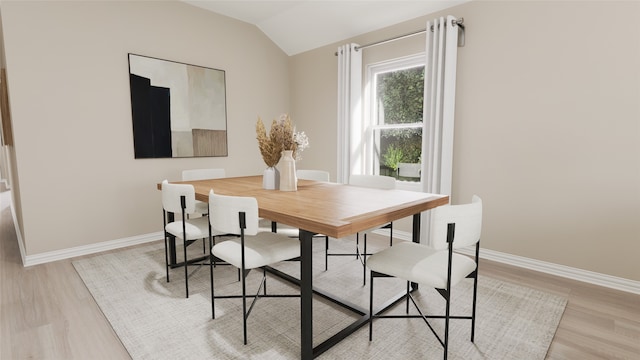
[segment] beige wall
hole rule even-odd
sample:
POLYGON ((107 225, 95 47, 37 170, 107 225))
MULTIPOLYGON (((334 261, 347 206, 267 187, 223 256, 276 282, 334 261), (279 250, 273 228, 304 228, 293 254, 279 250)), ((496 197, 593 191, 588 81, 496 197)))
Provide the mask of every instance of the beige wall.
MULTIPOLYGON (((435 15, 450 14, 464 18, 467 27, 465 47, 459 49, 454 160, 453 203, 467 202, 474 193, 483 197, 485 210, 482 247, 493 250, 638 281, 640 274, 637 257, 640 252, 640 27, 640 2, 538 2, 474 1, 435 15)), ((305 153, 304 166, 331 170, 333 180, 336 175, 336 59, 334 55, 338 43, 291 57, 291 103, 300 128, 309 129, 311 146, 305 153)), ((424 49, 424 35, 364 50, 365 60, 391 58, 424 49)), ((422 29, 431 15, 351 39, 363 44, 422 29)))
MULTIPOLYGON (((288 58, 255 27, 177 2, 4 2, 0 3, 15 143, 13 175, 17 214, 27 256, 161 231, 159 195, 153 184, 165 178, 178 179, 183 168, 225 167, 229 175, 259 174, 264 167, 255 142, 254 124, 258 114, 267 120, 289 110, 299 130, 307 131, 311 143, 298 167, 327 169, 336 178, 336 44, 288 58), (134 160, 126 57, 129 52, 226 70, 229 141, 229 158, 134 160)), ((640 53, 640 2, 487 2, 467 3, 443 13, 465 18, 467 45, 459 49, 456 133, 453 203, 464 202, 475 192, 485 200, 484 248, 640 281, 636 257, 640 250, 640 53)), ((365 60, 372 61, 422 50, 425 37, 420 36, 365 50, 365 60)), ((352 39, 362 44, 421 29, 431 15, 352 39)))
POLYGON ((178 180, 182 169, 206 167, 225 167, 229 175, 259 174, 264 168, 255 139, 255 123, 258 115, 270 119, 289 109, 287 56, 254 26, 202 10, 183 3, 170 1, 88 2, 22 2, 2 1, 1 10, 15 144, 15 156, 19 188, 16 209, 27 255, 31 255, 158 232, 162 230, 160 196, 154 185, 165 178, 178 180), (154 159, 134 160, 127 52, 225 70, 227 86, 227 114, 229 156, 219 158, 154 159))

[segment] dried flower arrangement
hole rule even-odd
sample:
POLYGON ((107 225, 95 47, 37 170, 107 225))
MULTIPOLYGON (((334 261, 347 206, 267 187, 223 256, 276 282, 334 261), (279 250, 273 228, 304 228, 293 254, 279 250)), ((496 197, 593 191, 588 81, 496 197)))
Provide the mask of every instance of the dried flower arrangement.
POLYGON ((294 158, 297 160, 301 160, 301 155, 302 151, 308 147, 309 147, 309 140, 307 136, 304 131, 300 132, 294 132, 294 141, 296 144, 296 150, 294 153, 294 158))
POLYGON ((292 150, 295 159, 299 159, 300 152, 309 145, 308 139, 304 132, 296 133, 290 118, 288 114, 282 114, 278 120, 273 119, 270 130, 268 135, 261 118, 259 116, 256 125, 256 131, 259 148, 265 164, 269 167, 273 167, 278 164, 283 150, 292 150))

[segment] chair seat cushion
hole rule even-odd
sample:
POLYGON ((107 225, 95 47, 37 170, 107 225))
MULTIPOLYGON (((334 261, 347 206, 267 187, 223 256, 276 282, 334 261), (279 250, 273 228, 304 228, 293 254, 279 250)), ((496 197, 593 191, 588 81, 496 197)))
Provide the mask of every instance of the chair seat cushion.
POLYGON ((299 238, 299 229, 295 228, 285 227, 280 227, 280 225, 277 229, 277 233, 285 236, 295 238, 299 238))
MULTIPOLYGON (((366 264, 371 270, 435 288, 446 289, 448 264, 448 250, 436 250, 425 245, 405 241, 396 244, 369 257, 366 264)), ((451 286, 453 286, 470 274, 477 268, 474 259, 453 252, 452 261, 451 286)))
MULTIPOLYGON (((209 222, 207 216, 203 216, 201 217, 193 218, 186 220, 185 224, 186 236, 186 240, 193 240, 203 238, 207 238, 209 235, 209 222)), ((182 221, 175 221, 166 225, 165 230, 172 235, 183 240, 183 234, 182 221)), ((223 235, 222 233, 212 229, 212 235, 215 236, 223 235)))
MULTIPOLYGON (((199 217, 186 220, 185 222, 186 240, 200 239, 201 238, 208 237, 209 230, 208 229, 208 217, 199 217)), ((178 238, 183 239, 183 221, 179 220, 170 223, 166 225, 165 230, 172 235, 176 236, 178 238)))
MULTIPOLYGON (((277 232, 278 234, 287 236, 287 237, 299 239, 300 232, 298 228, 284 227, 280 227, 282 226, 278 225, 277 232)), ((259 227, 259 231, 264 232, 271 232, 271 228, 264 227, 260 226, 262 227, 259 227)), ((326 235, 320 234, 315 234, 314 237, 326 237, 326 235)))
MULTIPOLYGON (((261 232, 254 236, 245 236, 245 269, 252 269, 299 257, 300 255, 300 245, 298 239, 288 237, 284 235, 270 232, 261 232)), ((230 240, 223 241, 213 246, 212 251, 213 255, 239 268, 242 266, 241 249, 241 241, 238 237, 230 240)))
POLYGON ((209 203, 196 200, 195 205, 195 212, 201 214, 205 215, 208 214, 208 204, 209 203))
MULTIPOLYGON (((280 224, 277 224, 277 233, 280 234, 285 235, 289 237, 293 237, 298 238, 299 236, 299 229, 280 224)), ((259 232, 272 232, 271 221, 264 219, 260 219, 259 224, 259 232)))

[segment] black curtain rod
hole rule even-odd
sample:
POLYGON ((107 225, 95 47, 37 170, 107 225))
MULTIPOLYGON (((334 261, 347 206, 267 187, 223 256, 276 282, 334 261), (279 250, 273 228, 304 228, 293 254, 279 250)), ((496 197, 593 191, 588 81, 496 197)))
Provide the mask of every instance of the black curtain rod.
MULTIPOLYGON (((366 48, 374 46, 383 44, 389 42, 402 39, 413 36, 421 34, 426 32, 426 30, 420 30, 402 35, 387 39, 355 47, 355 51, 366 48)), ((464 18, 461 18, 457 20, 452 20, 452 25, 458 25, 463 31, 465 30, 464 23, 464 18)), ((338 52, 335 52, 334 56, 338 56, 338 52)), ((430 30, 433 31, 433 24, 430 30)))

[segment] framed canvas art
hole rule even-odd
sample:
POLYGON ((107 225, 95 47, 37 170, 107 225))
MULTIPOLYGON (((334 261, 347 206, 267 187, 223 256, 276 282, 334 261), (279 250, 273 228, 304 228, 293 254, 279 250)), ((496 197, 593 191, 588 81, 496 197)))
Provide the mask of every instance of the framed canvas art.
POLYGON ((128 53, 135 158, 162 158, 227 156, 226 96, 225 72, 221 70, 128 53))

